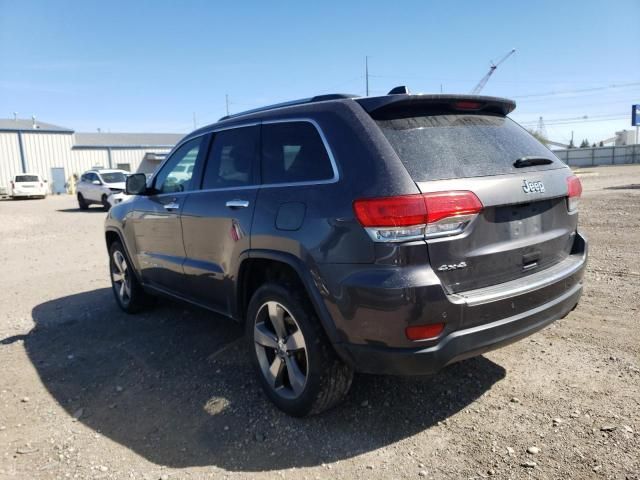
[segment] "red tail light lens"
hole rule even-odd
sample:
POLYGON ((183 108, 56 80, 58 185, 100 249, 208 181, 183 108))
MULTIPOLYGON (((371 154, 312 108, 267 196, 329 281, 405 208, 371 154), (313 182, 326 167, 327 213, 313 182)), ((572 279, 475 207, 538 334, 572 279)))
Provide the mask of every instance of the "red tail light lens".
POLYGON ((405 329, 406 337, 410 340, 415 341, 433 339, 437 337, 441 334, 444 329, 445 323, 437 323, 435 324, 422 325, 414 326, 410 326, 405 329))
POLYGON ((403 196, 376 198, 356 200, 354 203, 354 209, 356 216, 361 224, 366 227, 385 227, 408 226, 426 223, 427 212, 424 200, 421 195, 409 195, 403 196))
POLYGON ((482 204, 475 194, 469 191, 450 191, 424 194, 390 197, 362 199, 354 201, 354 211, 358 220, 366 229, 374 241, 402 241, 460 233, 466 226, 482 209, 482 204))
POLYGON ((579 205, 579 201, 582 193, 582 187, 581 182, 577 176, 574 175, 567 178, 568 196, 567 204, 569 212, 573 212, 577 211, 579 205))
POLYGON ((483 205, 474 193, 467 191, 454 191, 450 192, 439 192, 424 194, 423 197, 425 201, 427 209, 427 223, 437 222, 445 218, 454 216, 476 214, 482 210, 483 205))

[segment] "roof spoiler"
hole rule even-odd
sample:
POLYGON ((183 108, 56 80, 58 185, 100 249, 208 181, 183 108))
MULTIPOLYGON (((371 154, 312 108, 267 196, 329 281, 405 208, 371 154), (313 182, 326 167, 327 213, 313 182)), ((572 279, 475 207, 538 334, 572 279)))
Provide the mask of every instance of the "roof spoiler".
POLYGON ((423 95, 395 94, 386 96, 372 97, 363 97, 354 99, 375 119, 385 119, 402 117, 455 112, 493 114, 505 116, 514 110, 516 106, 515 101, 504 98, 487 96, 443 94, 423 95))

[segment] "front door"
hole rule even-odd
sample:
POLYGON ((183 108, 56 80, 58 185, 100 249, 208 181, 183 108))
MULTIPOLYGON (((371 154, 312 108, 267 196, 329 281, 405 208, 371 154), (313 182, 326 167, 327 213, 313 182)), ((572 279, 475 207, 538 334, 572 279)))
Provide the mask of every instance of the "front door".
POLYGON ((193 166, 202 154, 205 137, 198 137, 185 143, 174 152, 153 180, 151 195, 137 197, 132 218, 137 250, 137 255, 143 281, 153 286, 173 293, 182 294, 183 270, 182 266, 185 256, 180 218, 180 214, 192 185, 192 176, 193 166))
POLYGON ((66 193, 66 189, 65 185, 66 183, 65 172, 64 168, 60 167, 55 167, 51 169, 51 193, 56 194, 66 193))
POLYGON ((233 282, 237 280, 238 260, 242 253, 250 248, 250 232, 258 189, 256 176, 258 160, 259 136, 259 126, 250 126, 230 129, 214 133, 210 145, 208 157, 203 171, 201 189, 189 193, 181 213, 186 258, 184 263, 185 283, 189 291, 190 298, 223 314, 232 314, 233 282))

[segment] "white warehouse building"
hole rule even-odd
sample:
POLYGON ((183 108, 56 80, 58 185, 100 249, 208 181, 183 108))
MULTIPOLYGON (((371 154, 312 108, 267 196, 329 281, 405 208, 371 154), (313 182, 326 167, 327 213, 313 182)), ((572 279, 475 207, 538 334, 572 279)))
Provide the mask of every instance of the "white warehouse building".
POLYGON ((75 174, 80 175, 91 167, 118 168, 134 172, 147 154, 166 154, 184 136, 180 134, 144 133, 77 133, 70 129, 38 121, 21 119, 0 119, 0 193, 6 192, 10 179, 15 175, 21 173, 36 173, 49 181, 51 193, 64 193, 68 178, 75 174))

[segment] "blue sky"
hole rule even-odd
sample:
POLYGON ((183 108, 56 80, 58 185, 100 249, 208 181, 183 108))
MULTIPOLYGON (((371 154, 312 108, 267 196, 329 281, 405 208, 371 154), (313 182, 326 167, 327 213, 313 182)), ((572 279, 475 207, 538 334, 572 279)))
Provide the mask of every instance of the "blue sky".
POLYGON ((186 132, 193 128, 193 112, 198 125, 213 122, 225 113, 225 94, 229 95, 232 113, 269 103, 329 92, 364 93, 364 56, 369 55, 371 93, 380 95, 396 85, 406 84, 415 92, 469 92, 487 71, 490 63, 514 48, 518 50, 493 76, 482 93, 516 98, 519 107, 512 116, 523 123, 545 117, 550 138, 566 142, 574 130, 577 142, 585 137, 593 141, 611 136, 616 129, 630 128, 630 104, 640 102, 640 0, 505 2, 501 1, 305 2, 120 1, 0 1, 0 117, 36 115, 39 119, 81 130, 186 132), (588 115, 588 121, 573 120, 588 115))

